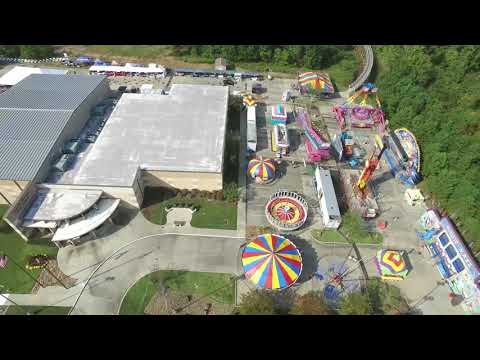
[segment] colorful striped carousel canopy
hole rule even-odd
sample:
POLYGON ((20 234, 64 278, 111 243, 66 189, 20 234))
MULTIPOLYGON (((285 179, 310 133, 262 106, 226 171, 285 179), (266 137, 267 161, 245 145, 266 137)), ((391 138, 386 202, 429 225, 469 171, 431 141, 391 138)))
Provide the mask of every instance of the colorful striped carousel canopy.
POLYGON ((409 271, 408 267, 403 256, 403 252, 392 250, 380 250, 377 254, 375 261, 376 266, 379 273, 383 279, 392 280, 403 280, 407 275, 409 271))
POLYGON ((298 81, 301 88, 302 92, 311 92, 314 90, 319 90, 324 93, 334 93, 334 88, 332 83, 328 75, 319 73, 310 72, 306 72, 299 75, 298 81))
POLYGON ((272 159, 260 159, 256 158, 249 161, 248 167, 248 173, 254 178, 260 178, 263 180, 270 180, 274 178, 275 174, 275 166, 272 159))
POLYGON ((289 240, 279 235, 271 234, 263 234, 247 244, 242 253, 242 264, 246 278, 255 284, 258 288, 273 289, 284 289, 294 284, 298 279, 302 271, 302 259, 299 251, 295 245, 289 240))

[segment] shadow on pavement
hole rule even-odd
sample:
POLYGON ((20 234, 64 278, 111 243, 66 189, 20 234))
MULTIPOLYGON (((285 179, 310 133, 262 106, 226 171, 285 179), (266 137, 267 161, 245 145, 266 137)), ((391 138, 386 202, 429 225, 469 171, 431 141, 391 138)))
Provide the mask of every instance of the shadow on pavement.
POLYGON ((317 269, 318 263, 318 255, 316 251, 309 242, 295 235, 288 235, 287 233, 286 237, 294 243, 299 249, 301 253, 302 257, 303 266, 302 273, 296 283, 300 284, 309 280, 313 277, 317 269))

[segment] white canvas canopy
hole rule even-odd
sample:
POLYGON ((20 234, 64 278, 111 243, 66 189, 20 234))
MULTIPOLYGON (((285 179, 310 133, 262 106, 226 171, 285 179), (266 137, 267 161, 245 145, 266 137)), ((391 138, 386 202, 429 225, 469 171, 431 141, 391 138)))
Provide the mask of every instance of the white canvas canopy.
POLYGON ((126 73, 134 73, 157 74, 161 74, 165 73, 165 68, 159 65, 156 67, 149 67, 133 66, 130 64, 123 66, 107 66, 95 65, 90 67, 88 71, 95 72, 112 72, 117 73, 121 72, 126 73))
POLYGON ((16 84, 27 77, 32 74, 59 74, 63 75, 67 73, 67 70, 53 69, 40 68, 19 66, 15 66, 14 68, 5 74, 0 78, 0 86, 12 86, 16 84))
POLYGON ((73 239, 84 235, 95 229, 104 223, 111 216, 118 206, 121 201, 118 199, 101 199, 92 210, 84 214, 85 215, 70 222, 63 223, 57 230, 52 239, 55 242, 73 239))

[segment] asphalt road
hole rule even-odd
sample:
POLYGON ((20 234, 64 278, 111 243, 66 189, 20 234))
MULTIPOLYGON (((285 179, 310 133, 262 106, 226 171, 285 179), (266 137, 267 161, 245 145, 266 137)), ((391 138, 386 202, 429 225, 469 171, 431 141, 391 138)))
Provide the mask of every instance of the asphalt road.
POLYGON ((124 247, 119 249, 94 271, 74 305, 71 314, 76 315, 95 314, 110 315, 118 313, 123 299, 129 288, 145 275, 158 270, 179 270, 236 274, 240 272, 239 255, 240 247, 244 240, 240 238, 217 237, 197 235, 193 236, 170 234, 161 234, 141 238, 124 247))

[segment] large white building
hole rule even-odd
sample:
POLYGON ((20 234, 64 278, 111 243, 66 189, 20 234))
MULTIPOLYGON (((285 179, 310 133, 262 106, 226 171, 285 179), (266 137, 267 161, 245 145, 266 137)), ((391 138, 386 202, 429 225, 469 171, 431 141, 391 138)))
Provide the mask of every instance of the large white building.
POLYGON ((229 95, 228 87, 196 85, 172 85, 168 95, 154 94, 123 94, 111 113, 107 112, 97 121, 98 116, 94 110, 84 128, 68 134, 74 139, 62 148, 70 151, 62 156, 60 163, 48 162, 49 171, 41 176, 36 174, 30 184, 25 187, 7 214, 6 219, 26 240, 35 232, 52 231, 52 240, 59 245, 83 235, 99 226, 113 214, 121 202, 139 208, 143 201, 144 187, 155 186, 205 190, 220 190, 223 186, 224 147, 229 95), (102 124, 91 141, 92 126, 98 123, 102 124), (63 157, 67 158, 70 165, 64 166, 63 157))

